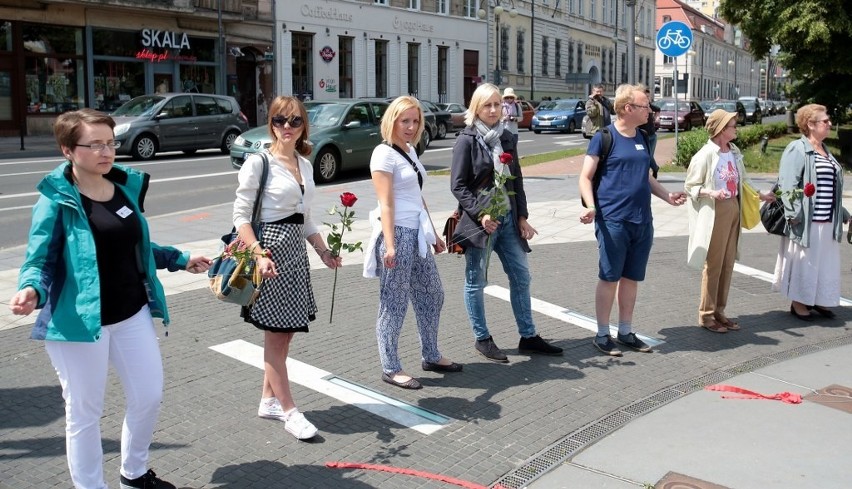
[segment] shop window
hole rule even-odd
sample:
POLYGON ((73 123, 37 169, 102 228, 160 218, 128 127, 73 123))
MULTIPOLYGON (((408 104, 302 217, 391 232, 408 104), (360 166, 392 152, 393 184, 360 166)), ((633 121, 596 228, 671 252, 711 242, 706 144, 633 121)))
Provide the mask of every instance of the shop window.
POLYGON ((345 98, 353 98, 353 85, 352 81, 353 75, 353 37, 339 37, 339 82, 340 97, 345 98))
POLYGON ((80 60, 45 57, 26 57, 25 62, 25 82, 28 112, 33 113, 58 113, 72 110, 76 110, 85 106, 84 61, 80 60))
POLYGON ((101 56, 134 57, 138 51, 142 49, 139 31, 121 31, 93 29, 92 35, 93 49, 94 56, 101 56))
POLYGON ((438 71, 437 75, 438 87, 438 94, 439 102, 445 103, 449 101, 447 100, 448 88, 448 56, 449 48, 446 46, 438 46, 438 66, 437 64, 438 71))
POLYGON ((12 51, 12 27, 11 22, 5 21, 0 21, 0 51, 12 51))
POLYGON ((301 100, 309 100, 313 99, 313 95, 312 90, 313 84, 312 71, 313 73, 312 60, 313 59, 312 52, 313 40, 311 35, 306 34, 294 33, 292 36, 292 86, 293 94, 301 100))
POLYGON ((188 93, 215 93, 215 67, 211 66, 204 66, 181 64, 179 69, 181 84, 180 86, 182 91, 188 93))
POLYGON ((388 59, 388 41, 377 41, 375 43, 375 55, 376 59, 375 64, 375 96, 382 98, 387 97, 387 74, 388 69, 387 65, 388 59))
POLYGON ((137 96, 144 95, 145 91, 144 64, 140 62, 123 62, 94 60, 93 64, 95 104, 96 109, 106 112, 112 112, 124 103, 137 96))
POLYGON ((420 50, 420 44, 416 43, 408 43, 408 94, 417 97, 419 90, 419 84, 420 60, 419 56, 420 50))
POLYGON ((84 51, 83 40, 83 32, 81 28, 65 27, 60 27, 45 25, 25 25, 23 28, 23 38, 24 50, 29 53, 46 54, 82 55, 84 51))

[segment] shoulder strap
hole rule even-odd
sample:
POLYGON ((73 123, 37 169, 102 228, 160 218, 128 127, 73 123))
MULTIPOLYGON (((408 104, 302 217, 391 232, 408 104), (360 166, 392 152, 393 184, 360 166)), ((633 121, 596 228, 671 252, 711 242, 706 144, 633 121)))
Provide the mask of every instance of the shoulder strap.
POLYGON ((260 155, 262 159, 262 171, 255 201, 253 207, 252 217, 251 221, 256 224, 260 222, 261 202, 266 184, 268 179, 269 167, 269 163, 267 155, 265 152, 261 152, 260 155))
POLYGON ((423 178, 417 166, 407 153, 404 151, 396 144, 391 144, 392 148, 400 154, 407 160, 414 170, 417 175, 419 187, 422 189, 423 185, 423 178))

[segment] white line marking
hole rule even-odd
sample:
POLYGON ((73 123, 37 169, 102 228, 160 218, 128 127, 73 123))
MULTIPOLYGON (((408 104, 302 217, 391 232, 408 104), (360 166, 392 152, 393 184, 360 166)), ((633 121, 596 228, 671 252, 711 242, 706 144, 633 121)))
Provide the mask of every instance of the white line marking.
MULTIPOLYGON (((592 332, 597 333, 597 323, 595 319, 572 311, 562 306, 550 303, 535 298, 531 298, 531 307, 535 311, 555 319, 571 324, 575 325, 592 332)), ((504 287, 498 286, 487 286, 484 290, 485 293, 492 296, 510 302, 510 291, 504 287)), ((635 335, 653 347, 665 343, 665 341, 650 337, 638 333, 635 335)), ((618 327, 610 325, 610 332, 614 337, 618 331, 618 327)))
MULTIPOLYGON (((734 263, 734 271, 769 283, 771 284, 774 280, 774 275, 754 268, 743 265, 739 263, 734 263)), ((852 300, 840 297, 840 306, 852 306, 852 300)))
MULTIPOLYGON (((399 405, 387 404, 367 396, 339 386, 325 379, 333 374, 289 357, 286 364, 290 381, 331 397, 427 435, 434 433, 441 429, 444 425, 433 423, 425 422, 423 418, 405 410, 399 405)), ((210 349, 260 369, 264 369, 263 360, 263 348, 242 340, 235 340, 230 342, 212 346, 210 349)))

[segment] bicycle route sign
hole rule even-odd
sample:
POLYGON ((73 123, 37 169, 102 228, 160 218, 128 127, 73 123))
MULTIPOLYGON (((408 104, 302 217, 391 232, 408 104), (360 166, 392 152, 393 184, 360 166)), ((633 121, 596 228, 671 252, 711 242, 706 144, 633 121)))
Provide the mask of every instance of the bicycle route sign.
POLYGON ((693 34, 691 30, 685 23, 678 21, 671 21, 662 25, 658 32, 656 40, 656 45, 664 55, 674 57, 680 56, 688 51, 693 42, 693 34))

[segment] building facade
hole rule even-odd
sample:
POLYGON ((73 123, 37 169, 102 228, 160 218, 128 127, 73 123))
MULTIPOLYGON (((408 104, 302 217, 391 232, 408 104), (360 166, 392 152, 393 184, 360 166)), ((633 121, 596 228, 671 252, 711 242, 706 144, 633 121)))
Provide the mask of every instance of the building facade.
POLYGON ((705 100, 722 99, 736 99, 742 96, 758 96, 763 74, 760 61, 754 59, 748 50, 748 42, 739 29, 716 18, 710 17, 683 2, 676 0, 657 0, 657 28, 672 20, 681 21, 691 27, 694 42, 687 53, 675 58, 656 53, 655 95, 663 97, 673 97, 676 92, 679 98, 687 97, 705 100), (677 91, 675 92, 674 74, 677 70, 677 91))

